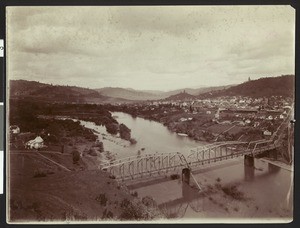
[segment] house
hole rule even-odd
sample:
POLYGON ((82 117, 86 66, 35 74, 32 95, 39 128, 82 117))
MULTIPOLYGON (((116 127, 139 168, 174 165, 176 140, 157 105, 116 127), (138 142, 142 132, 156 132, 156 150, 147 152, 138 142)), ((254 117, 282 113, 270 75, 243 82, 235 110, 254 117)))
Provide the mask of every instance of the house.
POLYGON ((211 111, 206 111, 206 114, 211 114, 211 111))
POLYGON ((247 124, 250 124, 251 122, 252 121, 248 119, 244 122, 247 124))
POLYGON ((182 118, 184 117, 180 118, 180 120, 181 122, 189 120, 186 118, 182 118))
POLYGON ((284 115, 281 114, 279 117, 280 119, 284 119, 284 115))
POLYGON ((270 131, 266 130, 262 133, 266 136, 271 136, 272 134, 270 131))
POLYGON ((25 145, 26 148, 33 149, 39 149, 44 147, 44 140, 39 136, 38 135, 35 139, 28 141, 25 145))
POLYGON ((273 117, 271 115, 266 118, 268 120, 273 120, 273 117))

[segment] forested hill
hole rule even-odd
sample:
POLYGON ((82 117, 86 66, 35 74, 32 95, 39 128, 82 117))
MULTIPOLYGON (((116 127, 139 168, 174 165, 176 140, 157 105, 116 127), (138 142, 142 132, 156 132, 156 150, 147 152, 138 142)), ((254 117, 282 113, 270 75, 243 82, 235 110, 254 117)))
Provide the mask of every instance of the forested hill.
POLYGON ((112 100, 108 97, 104 96, 100 94, 96 91, 91 89, 72 86, 66 86, 47 84, 34 81, 18 80, 10 80, 9 88, 10 98, 29 98, 37 101, 56 102, 61 102, 68 103, 72 102, 79 103, 90 103, 88 102, 96 103, 100 103, 104 101, 112 100))
POLYGON ((237 96, 260 97, 266 97, 277 96, 292 97, 294 96, 295 88, 295 75, 283 75, 285 76, 274 77, 262 78, 255 80, 251 80, 235 86, 225 89, 211 92, 199 95, 200 98, 216 97, 221 96, 237 96))

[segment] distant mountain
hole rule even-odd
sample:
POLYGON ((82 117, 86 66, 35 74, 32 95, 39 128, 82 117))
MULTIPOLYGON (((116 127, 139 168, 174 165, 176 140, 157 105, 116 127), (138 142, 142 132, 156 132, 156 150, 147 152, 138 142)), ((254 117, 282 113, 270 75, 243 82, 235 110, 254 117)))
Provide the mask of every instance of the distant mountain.
POLYGON ((188 93, 186 93, 185 91, 177 94, 176 94, 164 99, 164 100, 173 101, 182 100, 180 101, 186 100, 195 99, 196 97, 188 93))
POLYGON ((106 101, 111 100, 110 98, 99 94, 98 92, 93 90, 79 87, 71 86, 64 86, 48 84, 38 82, 34 81, 18 80, 10 80, 9 91, 10 89, 10 98, 30 98, 38 101, 59 102, 66 102, 87 103, 91 102, 96 103, 101 103, 106 101))
POLYGON ((148 100, 184 100, 202 98, 206 98, 222 96, 230 96, 234 95, 238 96, 261 97, 269 97, 274 95, 292 97, 294 94, 295 75, 286 75, 284 76, 263 78, 256 80, 248 81, 242 84, 230 86, 206 87, 195 89, 189 88, 165 92, 156 90, 141 91, 128 88, 119 88, 107 87, 99 89, 91 89, 73 86, 66 86, 47 84, 34 81, 18 80, 10 80, 9 91, 10 89, 10 97, 19 99, 28 98, 39 101, 56 102, 65 102, 70 103, 74 102, 79 103, 103 103, 124 102, 128 102, 148 100))
POLYGON ((213 91, 230 87, 231 86, 220 86, 216 87, 204 87, 196 89, 188 88, 179 89, 166 92, 157 90, 135 90, 131 88, 106 87, 105 88, 95 89, 97 91, 102 95, 110 97, 119 98, 123 98, 123 99, 136 101, 141 100, 156 100, 165 99, 173 95, 179 94, 180 93, 184 91, 189 94, 194 96, 211 91, 213 91))
POLYGON ((226 96, 237 96, 260 97, 266 97, 277 96, 292 97, 294 96, 295 88, 295 75, 283 75, 285 76, 272 77, 262 78, 255 80, 251 80, 235 86, 225 89, 220 90, 212 91, 199 95, 199 98, 211 97, 226 96))
POLYGON ((194 89, 192 88, 185 88, 171 91, 167 92, 164 93, 164 96, 168 97, 182 92, 184 91, 189 94, 196 96, 200 94, 201 94, 217 90, 220 90, 228 88, 234 85, 226 85, 228 86, 224 86, 206 87, 202 87, 194 89))
POLYGON ((160 99, 160 96, 157 94, 141 91, 132 89, 128 89, 113 87, 107 87, 103 88, 97 89, 94 90, 100 93, 98 94, 115 98, 120 98, 128 100, 153 100, 160 99))

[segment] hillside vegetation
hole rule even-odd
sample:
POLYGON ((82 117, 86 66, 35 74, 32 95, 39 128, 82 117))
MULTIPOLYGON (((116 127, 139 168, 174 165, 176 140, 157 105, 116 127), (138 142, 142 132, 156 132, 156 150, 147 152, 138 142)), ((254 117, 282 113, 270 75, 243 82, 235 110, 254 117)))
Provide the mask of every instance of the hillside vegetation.
POLYGON ((89 101, 93 101, 96 103, 105 101, 109 99, 108 97, 101 95, 96 91, 91 89, 84 88, 72 86, 66 86, 47 84, 42 83, 34 81, 18 80, 11 80, 9 85, 10 93, 11 98, 30 98, 36 101, 50 102, 77 103, 84 103, 89 101))
POLYGON ((274 96, 293 97, 295 88, 295 75, 285 75, 284 76, 274 77, 262 78, 255 80, 251 80, 235 86, 225 89, 207 93, 199 95, 200 98, 216 97, 221 96, 237 96, 260 97, 269 97, 274 96))

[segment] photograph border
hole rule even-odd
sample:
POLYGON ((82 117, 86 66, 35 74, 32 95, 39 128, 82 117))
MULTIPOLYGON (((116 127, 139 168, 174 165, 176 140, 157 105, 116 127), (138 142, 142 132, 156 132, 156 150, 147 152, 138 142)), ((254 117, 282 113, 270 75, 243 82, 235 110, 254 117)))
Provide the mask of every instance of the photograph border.
MULTIPOLYGON (((300 109, 296 102, 299 100, 299 89, 297 89, 300 85, 300 81, 297 77, 299 71, 299 67, 297 64, 299 61, 299 42, 300 38, 299 33, 300 30, 299 25, 299 4, 295 1, 232 1, 234 0, 223 2, 225 1, 182 1, 178 2, 162 1, 129 1, 123 2, 112 0, 114 1, 103 1, 89 0, 85 1, 81 0, 65 1, 67 0, 60 1, 56 0, 52 1, 48 0, 28 0, 20 1, 14 0, 10 1, 8 0, 0 3, 0 34, 5 40, 6 36, 5 27, 5 10, 6 6, 87 6, 94 5, 92 6, 129 5, 197 5, 256 5, 292 5, 296 10, 296 35, 295 70, 295 118, 297 121, 300 109)), ((299 181, 297 181, 299 175, 297 167, 299 164, 300 157, 297 151, 299 144, 300 135, 299 134, 299 125, 295 124, 295 150, 294 159, 295 163, 294 176, 294 220, 290 223, 283 225, 290 227, 299 227, 300 224, 299 199, 297 192, 299 192, 299 181)), ((12 227, 13 225, 7 223, 7 217, 6 213, 7 207, 7 185, 8 185, 6 176, 8 172, 6 162, 4 165, 4 194, 0 196, 0 213, 1 223, 6 227, 12 227)), ((251 224, 257 226, 265 225, 254 221, 251 219, 248 221, 242 222, 226 223, 226 226, 231 227, 230 224, 235 225, 240 225, 242 226, 251 224)), ((3 71, 4 75, 1 82, 4 88, 7 88, 6 67, 6 61, 4 56, 4 63, 3 71)), ((95 222, 99 225, 114 224, 132 224, 132 222, 95 222)), ((4 134, 4 148, 7 148, 6 134, 8 127, 5 121, 3 130, 4 134)), ((78 222, 73 223, 68 222, 56 223, 49 223, 52 224, 76 224, 81 226, 84 224, 90 224, 92 223, 78 222)), ((180 220, 173 222, 162 222, 161 224, 187 225, 189 223, 180 223, 180 220)), ((4 103, 4 110, 7 110, 7 96, 3 89, 4 95, 3 99, 4 103)), ((211 224, 209 226, 214 227, 222 224, 211 222, 200 224, 205 225, 211 224)), ((280 221, 277 223, 273 223, 272 226, 276 227, 283 226, 280 221)), ((4 161, 7 161, 7 156, 6 154, 7 150, 4 151, 4 161)), ((139 224, 144 224, 149 222, 142 221, 144 222, 133 222, 139 224)), ((7 119, 7 113, 4 113, 4 119, 7 119)), ((153 222, 155 223, 150 222, 151 225, 159 223, 153 222)), ((39 226, 45 223, 37 223, 39 226)), ((268 226, 272 224, 266 222, 268 226)), ((6 56, 6 47, 4 55, 6 56)))

